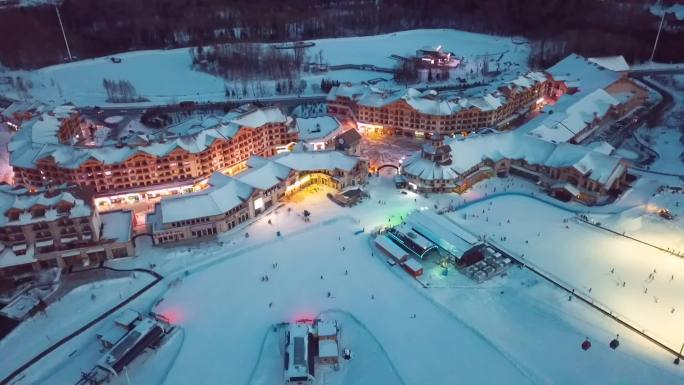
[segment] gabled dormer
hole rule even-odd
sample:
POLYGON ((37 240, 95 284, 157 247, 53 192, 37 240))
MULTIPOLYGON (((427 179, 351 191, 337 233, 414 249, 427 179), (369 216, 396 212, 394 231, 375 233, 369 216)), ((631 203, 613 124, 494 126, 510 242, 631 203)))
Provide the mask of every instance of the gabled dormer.
POLYGON ((23 211, 20 209, 12 207, 8 209, 5 213, 5 215, 8 219, 8 221, 15 221, 19 220, 20 216, 23 211))

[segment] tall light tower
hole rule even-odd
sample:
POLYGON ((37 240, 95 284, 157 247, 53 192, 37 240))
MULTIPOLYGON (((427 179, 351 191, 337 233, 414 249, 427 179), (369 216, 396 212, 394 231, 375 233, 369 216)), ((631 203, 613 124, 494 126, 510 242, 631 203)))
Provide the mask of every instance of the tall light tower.
POLYGON ((55 3, 55 8, 60 28, 62 33, 66 48, 69 60, 70 61, 74 60, 73 59, 70 50, 68 42, 63 25, 60 12, 58 8, 58 3, 55 3))
POLYGON ((661 1, 659 1, 658 4, 659 5, 662 12, 661 20, 659 26, 659 27, 653 47, 652 52, 650 59, 651 64, 653 61, 656 49, 659 39, 660 34, 664 23, 666 13, 661 1))

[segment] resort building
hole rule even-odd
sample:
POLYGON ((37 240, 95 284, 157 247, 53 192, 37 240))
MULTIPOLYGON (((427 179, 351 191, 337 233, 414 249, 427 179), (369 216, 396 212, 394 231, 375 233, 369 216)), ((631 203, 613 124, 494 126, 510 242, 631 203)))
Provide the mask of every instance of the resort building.
POLYGON ((91 194, 79 188, 63 186, 32 192, 24 188, 13 188, 7 185, 0 185, 0 210, 3 214, 0 218, 0 276, 15 276, 52 267, 68 268, 95 265, 107 259, 131 256, 135 254, 131 238, 132 234, 132 214, 127 211, 116 211, 100 215, 94 208, 91 194))
POLYGON ((342 127, 340 123, 335 117, 329 116, 314 117, 304 118, 298 117, 294 119, 294 128, 296 131, 299 142, 303 144, 306 149, 310 151, 317 151, 334 149, 335 145, 335 138, 342 133, 342 127))
POLYGON ((622 159, 608 155, 603 151, 593 148, 564 143, 556 144, 517 132, 473 136, 466 138, 449 138, 445 140, 437 137, 424 144, 421 150, 404 161, 400 171, 407 181, 409 188, 419 191, 444 192, 448 191, 463 192, 479 181, 496 176, 516 175, 533 181, 558 198, 575 200, 587 204, 600 203, 625 190, 627 186, 627 166, 622 159))
POLYGON ((368 171, 368 166, 366 160, 334 151, 309 151, 301 152, 283 153, 268 159, 256 156, 249 158, 246 163, 247 169, 233 176, 228 176, 218 172, 211 175, 206 189, 184 195, 165 197, 156 205, 153 213, 148 215, 147 221, 156 244, 191 240, 211 236, 230 230, 247 220, 257 216, 290 195, 312 184, 326 185, 339 190, 348 187, 365 183, 368 171))
MULTIPOLYGON (((476 131, 484 128, 505 129, 522 121, 532 112, 540 111, 547 104, 562 103, 557 109, 564 111, 570 106, 579 103, 567 116, 553 119, 543 125, 561 125, 559 129, 573 133, 566 141, 579 140, 593 131, 605 115, 623 116, 646 102, 647 89, 626 76, 628 67, 622 57, 588 59, 573 53, 547 70, 531 72, 496 86, 495 90, 476 97, 454 97, 442 96, 431 90, 421 92, 414 89, 402 90, 383 90, 371 85, 342 85, 332 88, 327 97, 328 112, 342 119, 353 119, 361 131, 379 132, 391 134, 424 137, 432 133, 447 135, 476 131), (569 130, 562 127, 564 123, 571 126, 569 130)), ((536 134, 544 135, 542 127, 536 134)))
POLYGON ((91 126, 72 108, 63 106, 25 123, 9 144, 10 162, 14 170, 16 183, 34 188, 55 184, 70 183, 92 190, 99 195, 140 190, 156 190, 181 184, 192 184, 208 177, 215 171, 224 170, 231 172, 244 167, 244 163, 251 155, 272 156, 296 140, 297 132, 290 129, 291 119, 287 117, 277 108, 262 108, 246 105, 231 111, 223 117, 211 117, 204 119, 191 119, 174 126, 141 134, 133 133, 111 137, 96 145, 87 139, 92 137, 91 126))
POLYGON ((468 98, 464 97, 445 98, 430 90, 422 92, 414 89, 402 90, 383 90, 367 85, 342 85, 332 88, 327 97, 329 113, 344 118, 350 118, 356 121, 359 130, 420 137, 433 133, 449 134, 466 133, 486 127, 505 128, 517 118, 545 103, 546 89, 549 83, 547 75, 541 72, 532 72, 506 83, 493 92, 486 93, 481 96, 468 98))
POLYGON ((554 105, 547 106, 539 115, 518 129, 531 135, 555 143, 569 142, 574 143, 581 143, 598 130, 630 114, 646 104, 648 92, 646 88, 627 77, 628 65, 621 56, 614 57, 586 59, 577 55, 570 55, 547 70, 554 80, 550 88, 557 101, 554 105))

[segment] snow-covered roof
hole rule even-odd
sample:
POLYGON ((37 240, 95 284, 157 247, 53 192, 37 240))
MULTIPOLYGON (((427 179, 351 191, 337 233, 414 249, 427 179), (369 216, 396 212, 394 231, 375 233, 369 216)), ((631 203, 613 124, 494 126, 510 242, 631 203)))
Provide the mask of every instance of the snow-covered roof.
POLYGON ((607 69, 577 54, 571 54, 546 70, 556 80, 562 80, 571 87, 578 88, 578 93, 590 93, 599 88, 604 88, 618 80, 621 76, 618 72, 607 69))
POLYGON ((384 251, 388 253, 394 258, 398 260, 401 260, 408 256, 408 252, 406 251, 394 242, 386 235, 378 235, 375 239, 375 244, 384 250, 384 251))
POLYGON ((338 330, 337 322, 333 320, 322 320, 317 322, 316 326, 318 337, 336 337, 338 330))
POLYGON ((479 243, 478 239, 466 230, 451 221, 443 215, 439 215, 433 211, 429 210, 423 211, 416 211, 410 214, 406 219, 407 225, 443 249, 455 256, 460 257, 474 246, 479 243))
POLYGON ((197 192, 176 196, 162 198, 160 203, 162 223, 169 223, 219 215, 223 214, 238 206, 252 195, 253 191, 253 187, 236 179, 217 172, 210 177, 209 183, 210 187, 197 192))
POLYGON ((300 171, 338 170, 351 171, 361 159, 335 151, 315 151, 317 152, 285 153, 268 159, 257 156, 250 157, 247 161, 248 169, 233 177, 217 172, 213 173, 208 182, 210 187, 200 191, 176 196, 163 197, 157 209, 150 219, 151 222, 164 224, 186 220, 221 215, 238 206, 249 198, 257 190, 268 190, 289 177, 293 170, 300 171))
POLYGON ((524 75, 521 75, 505 84, 510 87, 512 85, 522 88, 530 88, 539 83, 547 80, 547 76, 542 72, 537 71, 533 71, 528 73, 524 75))
MULTIPOLYGON (((463 109, 476 108, 485 111, 495 110, 503 106, 507 101, 506 97, 498 91, 490 93, 484 93, 476 97, 447 97, 441 96, 434 90, 419 91, 412 88, 404 90, 381 90, 369 85, 356 85, 352 86, 342 85, 337 87, 333 87, 327 96, 327 101, 333 101, 340 97, 350 98, 359 105, 369 107, 382 107, 401 100, 417 111, 426 115, 443 116, 452 115, 463 109)), ((546 80, 546 75, 533 72, 519 78, 526 88, 538 82, 546 80)))
POLYGON ((10 163, 14 166, 26 168, 34 168, 38 160, 51 156, 59 167, 75 169, 91 158, 105 164, 119 164, 137 154, 147 154, 157 157, 165 156, 177 149, 192 153, 199 153, 207 149, 214 141, 229 139, 235 136, 242 127, 257 128, 270 123, 288 123, 290 119, 284 116, 280 110, 274 107, 260 108, 250 105, 245 105, 230 112, 223 117, 211 116, 201 120, 194 118, 170 127, 164 132, 143 137, 137 136, 130 138, 124 146, 117 146, 116 142, 99 147, 79 147, 59 143, 56 135, 59 129, 60 119, 72 113, 72 106, 54 109, 50 114, 46 113, 22 125, 21 130, 15 134, 8 146, 10 153, 10 163))
POLYGON ((609 70, 619 72, 623 71, 627 71, 631 68, 623 56, 619 55, 620 56, 596 57, 587 59, 593 63, 595 63, 609 70))
POLYGON ((302 152, 293 152, 283 153, 271 158, 272 161, 298 171, 332 170, 337 169, 345 171, 350 171, 359 164, 360 158, 348 155, 338 151, 306 151, 302 152))
POLYGON ((307 359, 308 361, 308 335, 310 331, 309 326, 304 324, 290 324, 288 330, 290 339, 287 346, 288 360, 286 375, 289 378, 307 377, 309 373, 307 359))
POLYGON ((67 190, 58 190, 54 192, 43 191, 35 193, 30 193, 25 190, 14 190, 5 185, 0 191, 0 226, 6 226, 21 225, 56 220, 61 217, 70 218, 86 217, 91 215, 92 209, 90 202, 86 199, 77 198, 73 193, 67 190), (42 206, 45 211, 44 215, 39 217, 33 217, 31 211, 33 206, 42 206), (68 213, 59 213, 56 206, 61 202, 67 203, 71 206, 68 213), (20 214, 16 220, 11 220, 7 213, 11 209, 17 210, 20 214))
POLYGON ((565 142, 570 140, 589 125, 593 123, 595 119, 602 119, 608 112, 610 108, 621 104, 616 98, 602 89, 597 89, 589 94, 585 94, 578 99, 571 96, 566 99, 566 103, 561 104, 569 105, 563 112, 560 106, 553 109, 554 113, 542 120, 540 124, 530 131, 529 134, 542 139, 555 143, 565 142))
POLYGON ((555 144, 532 136, 517 132, 483 135, 472 135, 466 138, 452 138, 445 141, 451 149, 453 161, 450 165, 444 166, 420 157, 420 152, 415 153, 405 161, 402 167, 402 173, 413 175, 425 180, 438 179, 451 179, 458 178, 477 167, 486 159, 497 161, 504 159, 523 160, 530 164, 537 164, 555 168, 568 167, 574 167, 591 179, 610 186, 613 180, 621 175, 624 169, 621 159, 598 152, 586 147, 565 143, 555 144))
POLYGON ((46 106, 42 103, 38 101, 16 101, 11 103, 8 107, 0 111, 0 116, 8 119, 12 118, 14 114, 19 113, 38 111, 44 109, 46 106))
POLYGON ((103 226, 101 238, 103 239, 107 239, 122 243, 128 242, 131 238, 132 222, 132 212, 120 210, 118 211, 113 211, 100 214, 100 216, 103 226))
POLYGON ((318 345, 319 357, 323 358, 338 357, 339 353, 337 342, 333 340, 319 340, 318 345))
POLYGON ((606 155, 611 155, 615 151, 615 147, 605 141, 601 141, 597 142, 594 142, 587 145, 586 147, 591 149, 594 151, 605 154, 606 155))
POLYGON ((242 172, 236 176, 240 181, 253 187, 262 190, 268 190, 282 181, 288 178, 291 172, 291 168, 258 156, 252 156, 247 161, 248 170, 242 172))
POLYGON ((286 123, 288 119, 278 107, 267 107, 265 108, 260 108, 254 109, 231 120, 231 122, 241 126, 256 128, 272 123, 286 123))
POLYGON ((404 263, 404 265, 414 272, 420 271, 423 267, 423 266, 420 262, 413 258, 408 258, 404 263))
POLYGON ((308 141, 328 138, 335 134, 341 127, 340 123, 336 118, 329 116, 320 116, 322 117, 300 118, 296 118, 295 125, 300 140, 308 141))

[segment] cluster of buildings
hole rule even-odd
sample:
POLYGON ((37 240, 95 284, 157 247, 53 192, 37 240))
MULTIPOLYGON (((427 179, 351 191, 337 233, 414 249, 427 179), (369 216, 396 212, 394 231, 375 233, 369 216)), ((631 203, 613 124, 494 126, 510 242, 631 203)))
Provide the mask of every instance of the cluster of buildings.
POLYGON ((358 151, 359 140, 354 141, 351 134, 343 132, 338 121, 331 117, 303 118, 294 120, 286 116, 276 107, 259 108, 251 105, 245 105, 230 112, 222 117, 195 118, 167 128, 144 134, 134 134, 105 141, 101 145, 91 146, 80 144, 79 140, 88 134, 85 130, 90 126, 78 112, 66 105, 44 113, 24 124, 9 145, 15 182, 28 187, 40 187, 50 184, 71 183, 103 193, 158 190, 183 184, 191 184, 207 178, 216 171, 235 173, 244 167, 244 162, 252 155, 267 157, 290 150, 301 141, 307 149, 320 150, 344 147, 351 152, 358 151), (340 136, 345 138, 345 146, 335 140, 340 136))
POLYGON ((108 383, 114 378, 125 372, 127 367, 140 356, 151 350, 156 349, 162 344, 164 339, 175 330, 163 317, 151 314, 153 316, 145 316, 131 309, 126 309, 110 324, 105 325, 96 335, 104 352, 100 359, 95 362, 93 367, 89 372, 82 371, 80 381, 76 384, 85 384, 98 385, 108 383))
POLYGON ((565 58, 546 71, 553 78, 557 94, 556 103, 546 107, 541 114, 520 127, 518 131, 526 132, 530 135, 555 143, 567 142, 574 143, 581 143, 599 129, 622 117, 627 116, 646 103, 649 90, 626 75, 629 67, 622 56, 587 59, 573 54, 565 58))
POLYGON ((55 267, 66 268, 94 266, 107 259, 133 256, 135 252, 132 237, 133 218, 130 211, 114 211, 100 214, 94 207, 92 195, 80 188, 65 185, 39 189, 32 192, 26 188, 0 185, 0 265, 0 277, 19 277, 40 270, 55 267))
POLYGON ((156 205, 154 212, 148 215, 148 223, 155 241, 158 244, 188 240, 216 234, 230 230, 241 223, 256 216, 275 205, 285 197, 313 184, 329 186, 339 190, 365 183, 368 173, 368 163, 361 158, 336 151, 306 151, 282 153, 271 158, 255 156, 249 158, 246 163, 247 169, 234 176, 228 176, 219 172, 212 174, 208 181, 209 188, 183 195, 163 197, 156 205))
POLYGON ((335 320, 317 320, 312 324, 300 322, 288 325, 285 347, 284 368, 284 380, 287 385, 310 385, 316 382, 316 365, 338 365, 340 356, 339 339, 339 326, 335 320))
MULTIPOLYGON (((12 108, 4 111, 3 119, 22 125, 8 145, 17 188, 2 187, 0 198, 4 216, 1 225, 0 274, 24 272, 47 267, 85 266, 110 258, 134 255, 131 230, 137 219, 131 212, 117 211, 99 215, 122 200, 149 200, 154 211, 139 219, 157 244, 185 241, 225 232, 265 211, 285 197, 311 184, 324 184, 340 190, 366 183, 369 162, 360 157, 360 132, 339 123, 351 117, 360 131, 376 131, 427 138, 421 150, 402 162, 400 176, 411 189, 424 192, 462 192, 480 180, 494 176, 516 175, 532 180, 559 198, 572 199, 588 204, 600 203, 622 191, 628 184, 627 165, 615 155, 611 146, 577 146, 604 124, 628 115, 644 104, 648 90, 627 76, 628 67, 622 57, 588 59, 572 54, 549 69, 523 74, 478 97, 443 97, 433 91, 403 90, 382 90, 370 85, 341 85, 333 88, 326 99, 329 116, 291 118, 275 107, 240 106, 224 115, 190 119, 181 123, 157 130, 119 132, 113 127, 99 140, 92 140, 99 128, 71 106, 12 108), (530 118, 530 111, 535 116, 513 132, 486 134, 481 128, 503 128, 520 118, 530 118)), ((450 53, 425 49, 417 53, 438 63, 454 59, 450 53)))
POLYGON ((399 135, 414 136, 420 138, 432 133, 448 134, 467 133, 487 127, 504 128, 517 118, 523 116, 532 109, 540 108, 552 93, 553 83, 547 73, 539 72, 531 72, 506 83, 493 92, 486 93, 476 97, 444 97, 431 90, 421 92, 415 89, 383 90, 371 85, 342 85, 332 88, 327 97, 328 113, 343 118, 350 118, 356 121, 360 131, 371 131, 399 135))
MULTIPOLYGON (((538 111, 547 104, 562 103, 556 110, 563 111, 562 116, 549 117, 545 125, 567 133, 557 134, 559 140, 567 136, 566 141, 581 141, 607 116, 616 116, 623 114, 644 103, 647 93, 646 89, 627 77, 628 66, 622 57, 588 59, 572 54, 546 71, 534 71, 503 83, 494 90, 475 97, 444 97, 431 90, 421 92, 415 89, 381 89, 371 85, 342 85, 332 88, 327 97, 328 110, 331 115, 355 120, 361 131, 377 131, 391 134, 422 137, 435 133, 446 135, 471 132, 486 128, 503 129, 532 112, 538 111)), ((541 136, 553 136, 540 127, 535 133, 541 136)))
POLYGON ((390 265, 398 264, 408 273, 418 279, 424 272, 424 265, 429 259, 440 258, 440 261, 433 261, 441 264, 444 262, 451 263, 471 278, 479 282, 501 273, 511 264, 512 260, 489 244, 435 211, 427 210, 411 212, 401 224, 390 228, 376 237, 374 243, 388 258, 390 265))
POLYGON ((421 150, 405 160, 401 168, 401 173, 409 188, 417 191, 443 192, 450 191, 463 192, 479 181, 495 176, 502 177, 513 175, 530 180, 547 189, 552 195, 565 200, 574 200, 587 204, 596 204, 618 194, 628 187, 627 165, 623 159, 610 155, 612 147, 580 146, 564 142, 556 144, 516 132, 499 134, 476 135, 466 138, 448 138, 436 137, 424 144, 421 150))
POLYGON ((139 222, 158 244, 209 236, 226 231, 270 208, 283 198, 313 183, 323 184, 339 189, 364 183, 367 176, 367 162, 358 157, 361 137, 354 129, 345 130, 337 119, 329 116, 294 118, 286 116, 277 108, 246 105, 233 110, 221 117, 193 118, 163 129, 120 133, 113 127, 106 127, 107 136, 96 142, 89 140, 100 128, 70 105, 47 109, 31 110, 8 145, 17 188, 3 186, 0 196, 4 219, 0 225, 2 248, 0 255, 0 274, 11 275, 53 267, 87 266, 108 259, 135 255, 131 229, 139 222), (153 203, 154 210, 146 217, 136 217, 132 211, 109 211, 119 203, 134 203, 141 201, 153 203))
POLYGON ((622 57, 586 59, 577 55, 570 55, 546 71, 545 95, 555 102, 513 132, 501 133, 482 132, 465 137, 445 137, 441 131, 430 132, 430 139, 424 143, 421 150, 405 160, 401 166, 402 178, 410 188, 419 191, 443 192, 448 191, 462 192, 481 180, 495 176, 515 175, 531 180, 544 188, 552 195, 564 200, 574 200, 587 204, 601 203, 625 190, 630 180, 626 161, 614 155, 614 148, 606 143, 594 143, 584 146, 577 145, 601 128, 635 112, 646 103, 648 91, 645 87, 627 77, 628 66, 622 57))

